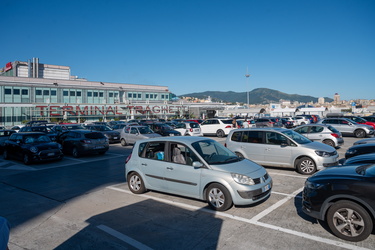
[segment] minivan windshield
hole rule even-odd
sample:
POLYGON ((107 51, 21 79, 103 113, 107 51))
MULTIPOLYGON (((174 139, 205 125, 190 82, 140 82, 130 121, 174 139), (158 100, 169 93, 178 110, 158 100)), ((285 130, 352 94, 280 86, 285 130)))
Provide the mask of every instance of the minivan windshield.
POLYGON ((311 140, 296 132, 292 130, 287 130, 282 132, 284 134, 299 144, 305 144, 313 142, 311 140))
POLYGON ((227 164, 233 162, 239 161, 243 159, 236 156, 236 154, 231 151, 218 142, 208 139, 210 140, 204 140, 192 143, 193 147, 208 164, 227 164))

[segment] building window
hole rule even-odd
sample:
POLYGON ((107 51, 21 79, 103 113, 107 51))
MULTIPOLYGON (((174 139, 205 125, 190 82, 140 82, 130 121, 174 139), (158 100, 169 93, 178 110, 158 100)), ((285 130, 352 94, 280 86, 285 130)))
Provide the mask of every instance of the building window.
POLYGON ((149 98, 149 94, 145 94, 145 98, 148 99, 149 98))
POLYGON ((76 92, 74 91, 70 91, 70 96, 75 96, 76 92))
POLYGON ((13 94, 16 95, 20 95, 20 89, 13 89, 13 94))
POLYGON ((63 96, 69 96, 69 92, 67 91, 63 91, 63 96))
POLYGON ((104 93, 103 92, 99 92, 99 97, 104 97, 104 93))
POLYGON ((81 97, 81 91, 77 91, 76 94, 77 96, 81 97))
POLYGON ((113 97, 113 93, 111 91, 109 94, 109 97, 113 97))
POLYGON ((138 93, 138 99, 141 99, 142 98, 140 93, 139 95, 138 93))
POLYGON ((90 91, 91 92, 87 92, 87 96, 90 97, 92 97, 92 92, 90 91))
POLYGON ((36 95, 42 95, 42 90, 37 90, 35 91, 36 95))
POLYGON ((56 96, 57 95, 57 91, 55 90, 51 90, 51 96, 56 96))
POLYGON ((43 95, 48 96, 49 96, 49 90, 43 90, 43 95))
POLYGON ((22 95, 28 95, 28 90, 26 89, 22 89, 21 91, 22 95))
POLYGON ((98 97, 98 92, 94 92, 93 94, 95 94, 92 96, 97 97, 98 97))

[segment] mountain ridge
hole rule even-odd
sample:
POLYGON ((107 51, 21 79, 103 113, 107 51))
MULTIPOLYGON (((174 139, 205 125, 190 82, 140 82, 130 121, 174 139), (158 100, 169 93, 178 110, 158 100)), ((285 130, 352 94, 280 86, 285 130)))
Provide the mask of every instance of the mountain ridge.
MULTIPOLYGON (((305 103, 312 102, 316 103, 319 99, 316 97, 306 95, 290 94, 275 90, 266 88, 256 88, 249 92, 249 104, 261 104, 278 103, 281 99, 284 100, 293 102, 297 101, 301 103, 305 103)), ((207 91, 203 92, 198 92, 181 95, 177 97, 193 97, 203 99, 210 97, 212 101, 219 102, 223 101, 224 102, 237 103, 235 102, 243 103, 247 103, 247 92, 243 92, 225 91, 227 92, 219 91, 207 91)), ((333 100, 332 98, 324 97, 325 102, 332 102, 333 100)))

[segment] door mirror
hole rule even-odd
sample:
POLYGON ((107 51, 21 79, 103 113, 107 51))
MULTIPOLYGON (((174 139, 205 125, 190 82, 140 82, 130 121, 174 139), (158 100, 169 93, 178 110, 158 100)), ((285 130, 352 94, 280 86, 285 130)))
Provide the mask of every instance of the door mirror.
POLYGON ((192 164, 193 167, 195 168, 199 168, 203 167, 203 164, 202 163, 198 161, 194 161, 192 164))

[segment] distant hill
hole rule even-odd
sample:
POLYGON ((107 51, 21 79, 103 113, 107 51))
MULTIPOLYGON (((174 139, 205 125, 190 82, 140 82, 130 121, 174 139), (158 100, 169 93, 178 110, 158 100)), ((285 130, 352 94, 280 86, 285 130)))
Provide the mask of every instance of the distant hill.
MULTIPOLYGON (((292 102, 296 101, 304 103, 313 102, 317 102, 319 98, 315 97, 295 94, 287 94, 279 91, 266 88, 258 88, 249 92, 249 104, 259 104, 278 103, 280 99, 287 100, 292 102)), ((184 96, 189 97, 195 97, 200 99, 204 99, 210 96, 212 101, 217 102, 221 102, 219 101, 235 103, 238 102, 243 103, 247 103, 247 92, 236 92, 230 91, 226 92, 218 91, 205 91, 207 92, 193 93, 187 94, 179 96, 180 97, 184 96)), ((332 98, 324 97, 326 102, 332 102, 333 100, 332 98)))

